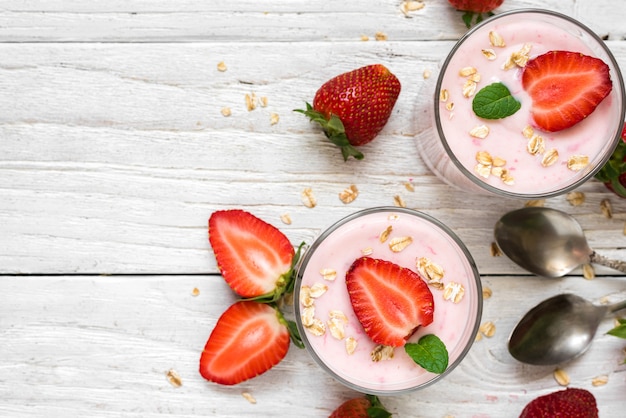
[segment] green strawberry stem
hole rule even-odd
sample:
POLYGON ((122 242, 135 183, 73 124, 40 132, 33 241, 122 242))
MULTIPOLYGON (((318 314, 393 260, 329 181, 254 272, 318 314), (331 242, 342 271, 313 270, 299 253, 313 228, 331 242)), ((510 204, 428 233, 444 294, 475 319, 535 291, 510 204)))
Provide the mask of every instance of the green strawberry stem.
POLYGON ((250 298, 245 298, 244 300, 254 301, 262 303, 273 303, 278 301, 284 294, 292 293, 295 285, 296 265, 298 264, 305 242, 302 242, 295 253, 291 263, 290 269, 278 278, 275 289, 271 292, 250 298))
POLYGON ((358 160, 364 159, 364 155, 353 146, 350 143, 347 137, 343 123, 339 117, 331 113, 329 120, 322 113, 317 111, 307 102, 306 105, 306 110, 299 109, 295 109, 295 111, 306 115, 311 121, 319 124, 327 137, 332 143, 339 147, 340 147, 344 161, 347 161, 349 157, 353 157, 358 160))
POLYGON ((465 24, 468 29, 473 25, 471 24, 477 24, 483 21, 485 17, 490 17, 494 15, 494 13, 492 12, 488 12, 483 15, 482 13, 478 13, 469 11, 466 11, 462 16, 462 18, 465 24))
POLYGON ((595 176, 595 178, 610 186, 614 193, 623 198, 626 198, 626 188, 620 180, 623 173, 626 173, 626 142, 623 140, 619 142, 610 158, 595 176))
POLYGON ((364 395, 369 401, 371 405, 367 410, 368 417, 373 418, 388 418, 393 415, 387 411, 377 396, 373 395, 364 395))

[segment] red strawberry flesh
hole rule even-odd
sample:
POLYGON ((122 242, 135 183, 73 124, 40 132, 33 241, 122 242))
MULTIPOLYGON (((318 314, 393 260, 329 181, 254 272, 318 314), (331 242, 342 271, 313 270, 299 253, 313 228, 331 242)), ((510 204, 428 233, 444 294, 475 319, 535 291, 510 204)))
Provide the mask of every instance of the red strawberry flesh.
POLYGON ((245 211, 237 209, 213 212, 209 220, 209 239, 221 273, 225 280, 238 295, 248 298, 269 294, 283 289, 288 280, 295 251, 287 237, 275 227, 245 211))
POLYGON ((449 0, 449 2, 452 6, 458 10, 465 11, 477 13, 483 13, 490 12, 494 9, 498 7, 502 4, 504 0, 449 0))
POLYGON ((597 404, 595 398, 592 393, 583 389, 570 388, 538 397, 525 406, 519 418, 598 418, 598 413, 597 404))
POLYGON ((207 342, 200 358, 200 374, 207 380, 225 385, 233 385, 257 376, 265 372, 281 361, 285 356, 289 348, 290 338, 287 326, 281 321, 279 312, 270 305, 251 301, 239 301, 229 307, 220 317, 207 342))
POLYGON ((573 126, 588 117, 611 91, 612 87, 608 65, 598 58, 587 56, 580 53, 567 51, 551 51, 529 60, 522 73, 522 86, 532 99, 532 106, 531 111, 534 123, 539 128, 548 132, 554 132, 563 130, 573 126))
POLYGON ((396 347, 403 346, 408 338, 414 333, 419 326, 426 326, 433 322, 434 308, 433 296, 428 286, 417 273, 388 261, 364 257, 355 260, 346 275, 346 284, 351 302, 356 315, 370 339, 377 344, 396 347))

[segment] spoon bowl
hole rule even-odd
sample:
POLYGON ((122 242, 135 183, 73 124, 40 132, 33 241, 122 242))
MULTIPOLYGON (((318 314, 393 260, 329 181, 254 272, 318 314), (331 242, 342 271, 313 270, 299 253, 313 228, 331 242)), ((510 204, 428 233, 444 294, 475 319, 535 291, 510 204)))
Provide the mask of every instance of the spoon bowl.
POLYGON ((626 273, 626 262, 611 260, 598 254, 590 248, 580 224, 570 215, 558 210, 544 207, 525 207, 505 214, 496 223, 494 230, 495 241, 504 254, 521 267, 539 276, 551 278, 564 276, 582 264, 597 263, 626 273))
POLYGON ((508 350, 513 357, 522 362, 535 365, 556 365, 573 359, 584 353, 590 346, 600 323, 608 314, 626 308, 626 300, 610 305, 596 305, 576 295, 570 294, 560 294, 542 302, 532 309, 522 318, 509 337, 508 350))

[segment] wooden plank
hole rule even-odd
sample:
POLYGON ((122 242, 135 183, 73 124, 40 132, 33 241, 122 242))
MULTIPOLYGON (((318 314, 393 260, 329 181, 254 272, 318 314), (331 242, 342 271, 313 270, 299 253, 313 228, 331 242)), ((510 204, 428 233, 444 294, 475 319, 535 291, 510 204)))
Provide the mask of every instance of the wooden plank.
MULTIPOLYGON (((345 399, 359 395, 331 379, 305 351, 292 347, 285 360, 268 373, 234 387, 223 387, 204 381, 197 371, 200 352, 218 317, 236 298, 218 276, 132 276, 0 277, 0 332, 3 342, 0 346, 0 415, 13 417, 71 415, 77 412, 93 417, 134 416, 149 417, 166 414, 184 417, 215 416, 223 417, 291 415, 301 417, 324 417, 345 399), (165 375, 171 368, 181 376, 183 386, 176 388, 168 382, 165 375), (242 392, 249 392, 258 402, 253 405, 243 398, 242 392), (194 288, 199 289, 199 295, 191 296, 194 288)), ((492 321, 496 327, 495 336, 476 342, 465 361, 440 383, 420 391, 382 399, 396 416, 414 416, 415 411, 425 411, 420 416, 516 416, 527 402, 536 396, 559 388, 552 377, 553 367, 528 367, 516 362, 506 351, 506 339, 517 321, 530 307, 554 293, 572 291, 594 300, 608 294, 619 295, 624 281, 617 276, 591 282, 574 278, 554 280, 500 276, 483 278, 483 284, 493 290, 493 296, 484 302, 483 321, 492 321)), ((613 325, 608 318, 585 357, 562 366, 571 378, 571 386, 591 389, 600 404, 600 417, 619 417, 624 385, 623 342, 603 333, 613 325), (609 383, 600 389, 592 387, 591 380, 598 375, 608 375, 609 383)))

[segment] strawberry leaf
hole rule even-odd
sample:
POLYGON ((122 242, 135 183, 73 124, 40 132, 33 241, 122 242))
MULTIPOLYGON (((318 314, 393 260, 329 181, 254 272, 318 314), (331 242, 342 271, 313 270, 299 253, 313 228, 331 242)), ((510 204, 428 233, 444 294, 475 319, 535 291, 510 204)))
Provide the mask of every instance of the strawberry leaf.
POLYGON ((391 413, 387 411, 377 396, 373 395, 366 395, 366 397, 370 402, 371 406, 367 409, 367 413, 369 418, 388 418, 393 417, 391 413))
POLYGON ((475 114, 480 117, 486 119, 501 119, 509 116, 517 112, 521 107, 521 103, 512 96, 508 88, 502 83, 493 83, 481 89, 475 96, 472 103, 472 107, 475 114))
POLYGON ((433 373, 440 374, 446 370, 449 358, 447 349, 442 341, 436 336, 431 333, 420 338, 417 343, 409 343, 405 344, 405 351, 416 363, 426 370, 433 373))

